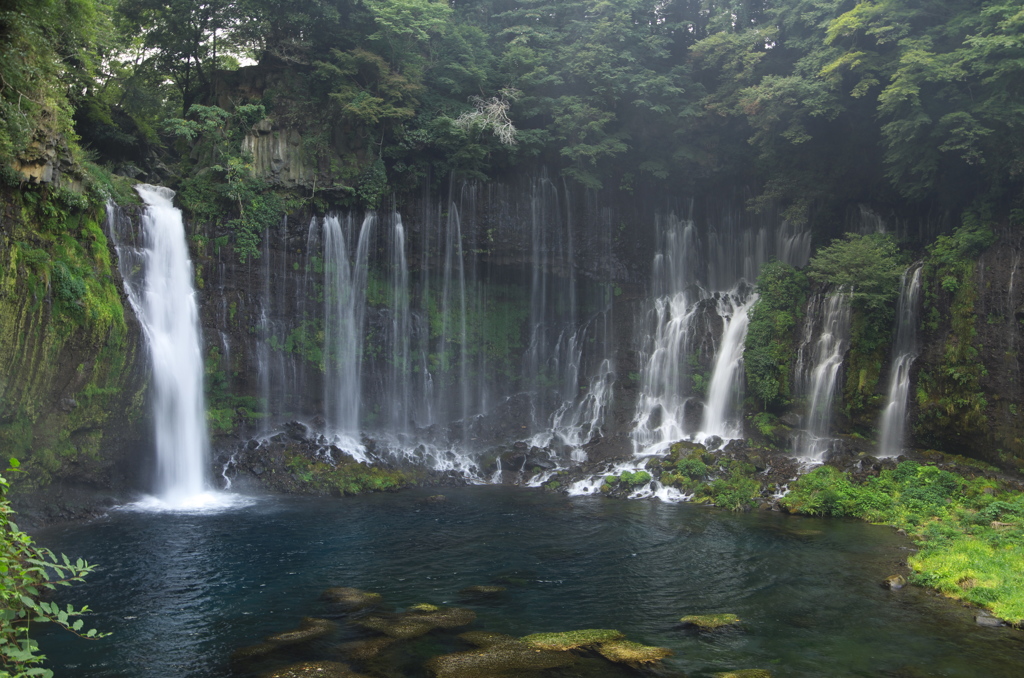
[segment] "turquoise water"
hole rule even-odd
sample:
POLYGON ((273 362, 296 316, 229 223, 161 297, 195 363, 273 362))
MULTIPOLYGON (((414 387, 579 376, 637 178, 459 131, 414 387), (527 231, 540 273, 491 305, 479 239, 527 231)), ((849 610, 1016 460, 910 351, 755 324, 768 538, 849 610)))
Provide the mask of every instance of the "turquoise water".
MULTIPOLYGON (((386 607, 401 609, 418 602, 469 607, 478 614, 472 626, 399 644, 373 665, 352 665, 367 675, 424 677, 423 660, 434 654, 470 649, 453 635, 472 628, 518 635, 585 628, 617 628, 633 640, 674 650, 655 674, 697 677, 737 668, 768 668, 777 676, 1024 676, 1024 635, 1014 630, 977 628, 970 611, 915 587, 891 593, 878 584, 907 557, 909 544, 890 529, 851 521, 824 520, 767 513, 737 514, 683 504, 579 498, 505 487, 443 489, 448 500, 430 504, 426 490, 342 499, 262 498, 245 508, 217 513, 153 513, 119 510, 96 522, 50 529, 37 536, 43 545, 99 564, 100 570, 60 599, 94 608, 86 624, 114 632, 110 638, 88 642, 64 633, 48 633, 41 640, 59 677, 245 677, 301 659, 340 659, 338 644, 368 635, 318 599, 327 587, 348 586, 382 593, 386 607), (339 627, 331 637, 276 653, 253 665, 231 662, 232 651, 296 627, 303 617, 332 615, 339 627), (740 629, 702 635, 679 627, 677 620, 684 614, 735 612, 744 622, 740 629), (469 585, 500 583, 509 589, 491 598, 463 599, 458 592, 469 585)), ((596 661, 539 675, 636 675, 596 661)))

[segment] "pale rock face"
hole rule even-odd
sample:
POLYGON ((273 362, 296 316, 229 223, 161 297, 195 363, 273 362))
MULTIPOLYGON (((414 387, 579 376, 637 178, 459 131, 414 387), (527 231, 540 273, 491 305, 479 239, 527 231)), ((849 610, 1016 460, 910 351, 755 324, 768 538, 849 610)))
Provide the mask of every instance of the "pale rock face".
POLYGON ((251 131, 243 141, 242 150, 251 154, 253 158, 253 166, 256 173, 283 187, 313 186, 315 177, 315 168, 306 162, 301 151, 302 137, 296 129, 275 129, 272 120, 264 119, 252 127, 251 131))

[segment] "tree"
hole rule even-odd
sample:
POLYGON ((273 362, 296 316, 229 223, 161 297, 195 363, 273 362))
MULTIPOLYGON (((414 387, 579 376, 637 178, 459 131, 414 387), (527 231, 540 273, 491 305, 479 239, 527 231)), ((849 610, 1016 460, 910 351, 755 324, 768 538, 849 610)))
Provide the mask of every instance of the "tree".
MULTIPOLYGON (((38 644, 30 636, 31 626, 36 623, 54 623, 84 638, 99 638, 110 634, 98 632, 94 629, 83 630, 83 619, 75 619, 90 610, 87 606, 76 608, 42 600, 46 592, 81 581, 95 568, 79 558, 73 563, 67 556, 54 554, 48 549, 37 546, 29 535, 21 531, 11 519, 13 513, 7 495, 10 483, 0 475, 0 678, 52 677, 53 672, 40 666, 46 657, 39 652, 38 644)), ((9 472, 18 470, 18 460, 11 458, 9 472)))
POLYGON ((854 303, 865 308, 876 309, 888 309, 899 293, 899 283, 905 267, 900 262, 898 248, 891 237, 879 234, 863 235, 850 233, 841 239, 836 239, 828 246, 819 250, 810 260, 809 275, 814 281, 838 288, 843 287, 852 290, 854 303))

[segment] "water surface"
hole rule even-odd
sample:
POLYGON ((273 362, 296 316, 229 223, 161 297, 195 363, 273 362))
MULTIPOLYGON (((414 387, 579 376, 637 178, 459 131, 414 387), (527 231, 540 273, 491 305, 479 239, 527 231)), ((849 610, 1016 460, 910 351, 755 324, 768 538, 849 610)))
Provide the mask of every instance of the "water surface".
MULTIPOLYGON (((114 633, 109 639, 87 642, 65 633, 47 633, 41 641, 58 676, 144 678, 245 676, 304 657, 338 659, 337 644, 367 635, 340 617, 336 635, 252 667, 230 662, 232 651, 298 625, 302 618, 332 612, 318 597, 326 587, 350 586, 382 593, 386 605, 400 609, 419 602, 470 607, 478 613, 473 627, 516 635, 583 628, 618 628, 634 641, 671 648, 676 654, 665 662, 660 675, 710 676, 715 671, 758 667, 771 669, 776 676, 1020 676, 1024 671, 1024 636, 1014 630, 976 628, 970 611, 918 588, 889 593, 878 584, 906 558, 908 543, 888 529, 851 521, 823 520, 766 513, 736 514, 689 505, 565 496, 503 487, 445 489, 446 502, 426 503, 427 490, 341 499, 263 498, 244 509, 211 513, 149 513, 119 510, 96 522, 50 529, 37 536, 42 544, 101 565, 99 570, 61 598, 94 608, 86 623, 114 633), (745 620, 742 629, 707 635, 684 630, 676 623, 681 615, 731 611, 745 620), (493 598, 464 600, 458 592, 469 585, 501 583, 509 590, 493 598)), ((428 655, 469 649, 446 632, 395 647, 386 665, 356 667, 369 675, 422 677, 421 661, 428 655)), ((585 669, 578 668, 551 675, 576 676, 585 669)), ((617 675, 606 667, 598 675, 617 675)))

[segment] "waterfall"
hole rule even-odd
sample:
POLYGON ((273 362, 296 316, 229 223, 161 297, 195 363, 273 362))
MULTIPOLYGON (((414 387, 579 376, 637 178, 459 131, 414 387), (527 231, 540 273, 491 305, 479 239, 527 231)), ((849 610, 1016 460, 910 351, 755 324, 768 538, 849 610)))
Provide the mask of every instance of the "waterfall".
POLYGON ((798 358, 798 375, 802 369, 807 373, 800 375, 803 392, 807 394, 808 404, 803 431, 797 436, 795 452, 798 457, 811 460, 821 460, 831 445, 830 433, 834 397, 840 371, 848 344, 851 309, 851 292, 841 288, 832 294, 815 296, 810 305, 804 332, 804 339, 798 358), (811 348, 815 325, 820 319, 821 327, 818 338, 814 343, 809 364, 805 359, 806 352, 811 348))
POLYGON ((396 213, 393 217, 390 247, 390 302, 391 320, 389 328, 389 339, 390 353, 384 406, 388 407, 388 425, 393 433, 402 434, 407 432, 410 419, 409 409, 411 402, 410 366, 411 326, 408 265, 405 252, 405 232, 402 217, 396 213))
POLYGON ((119 264, 131 304, 142 326, 152 362, 152 395, 157 463, 157 496, 168 506, 182 506, 208 490, 209 447, 204 398, 202 345, 192 266, 188 253, 182 214, 171 202, 175 192, 162 187, 142 185, 135 187, 147 207, 142 217, 143 246, 136 250, 117 244, 119 264), (141 281, 133 269, 136 264, 142 265, 141 281))
POLYGON ((638 454, 660 454, 672 443, 688 437, 686 416, 692 400, 686 387, 690 379, 689 358, 693 354, 700 302, 707 294, 693 282, 699 253, 695 226, 692 220, 683 222, 671 214, 666 227, 658 226, 663 246, 654 258, 652 287, 655 297, 650 319, 655 330, 648 342, 647 357, 642 369, 640 389, 633 429, 634 452, 638 454))
POLYGON ((701 431, 697 438, 717 436, 727 440, 742 437, 740 410, 743 394, 743 349, 749 323, 748 313, 758 296, 740 288, 729 293, 718 295, 717 311, 724 323, 722 339, 717 351, 715 364, 709 384, 701 431))
POLYGON ((897 310, 895 340, 893 345, 887 404, 883 413, 880 426, 879 457, 895 457, 901 453, 906 425, 905 419, 910 382, 910 369, 918 354, 917 335, 918 313, 918 302, 921 286, 921 266, 917 265, 903 273, 897 310))
POLYGON ((338 447, 360 461, 366 461, 365 449, 360 440, 361 365, 363 346, 369 247, 376 216, 371 213, 365 217, 360 228, 354 261, 350 262, 347 241, 354 228, 353 219, 346 218, 344 226, 338 217, 331 215, 323 219, 323 240, 325 279, 324 287, 325 367, 325 411, 327 426, 338 447))

